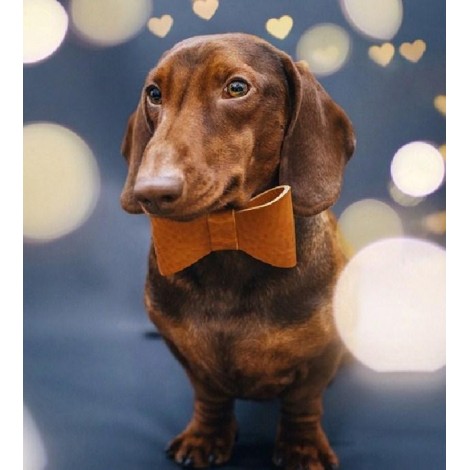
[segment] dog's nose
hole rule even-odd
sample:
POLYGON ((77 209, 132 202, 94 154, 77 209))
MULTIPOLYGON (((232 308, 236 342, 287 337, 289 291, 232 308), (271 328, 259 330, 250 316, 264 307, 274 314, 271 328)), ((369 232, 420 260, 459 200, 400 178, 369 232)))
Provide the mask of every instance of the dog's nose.
POLYGON ((182 177, 170 176, 162 176, 140 180, 138 179, 134 188, 134 193, 136 198, 144 207, 149 213, 155 213, 160 210, 170 208, 182 195, 184 185, 184 181, 182 177))

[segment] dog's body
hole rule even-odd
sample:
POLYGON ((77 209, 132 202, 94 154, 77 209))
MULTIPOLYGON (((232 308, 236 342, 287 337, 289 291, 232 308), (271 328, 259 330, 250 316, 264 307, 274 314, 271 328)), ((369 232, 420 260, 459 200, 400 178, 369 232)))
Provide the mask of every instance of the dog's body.
POLYGON ((239 34, 195 38, 182 42, 163 56, 156 68, 149 74, 141 101, 130 121, 123 147, 130 168, 121 204, 128 212, 146 212, 150 215, 185 221, 212 211, 243 208, 251 197, 280 183, 291 185, 293 193, 297 252, 296 268, 277 268, 261 262, 240 251, 221 251, 212 253, 175 275, 163 276, 158 272, 155 250, 151 247, 145 301, 150 317, 188 374, 195 391, 194 415, 186 430, 171 443, 168 452, 177 462, 198 467, 224 463, 229 459, 236 433, 233 403, 236 398, 259 399, 280 398, 282 415, 278 431, 274 462, 287 468, 322 469, 339 463, 320 425, 322 393, 336 371, 343 350, 332 317, 333 288, 344 260, 339 248, 334 218, 327 209, 339 195, 343 167, 354 149, 354 136, 348 119, 302 65, 294 64, 288 56, 258 38, 239 34))

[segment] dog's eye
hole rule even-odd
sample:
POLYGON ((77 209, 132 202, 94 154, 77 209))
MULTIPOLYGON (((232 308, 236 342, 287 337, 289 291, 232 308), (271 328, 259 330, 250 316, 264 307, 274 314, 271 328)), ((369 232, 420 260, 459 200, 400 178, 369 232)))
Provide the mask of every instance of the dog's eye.
POLYGON ((151 104, 157 105, 161 104, 162 98, 162 94, 160 89, 155 85, 150 85, 146 90, 147 95, 148 99, 151 104))
POLYGON ((230 82, 224 90, 226 97, 231 98, 236 98, 241 97, 247 94, 249 90, 249 87, 247 83, 241 80, 235 80, 231 82, 230 82))

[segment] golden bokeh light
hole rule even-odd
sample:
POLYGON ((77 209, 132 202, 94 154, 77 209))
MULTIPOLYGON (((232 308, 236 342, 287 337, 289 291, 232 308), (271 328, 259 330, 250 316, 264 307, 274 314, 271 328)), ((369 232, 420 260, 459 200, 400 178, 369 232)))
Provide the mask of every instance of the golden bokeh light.
POLYGON ((269 19, 266 23, 266 30, 273 36, 279 39, 285 39, 290 32, 292 28, 293 24, 293 19, 288 15, 284 15, 278 19, 274 18, 269 19))
POLYGON ((156 17, 150 18, 147 24, 149 31, 161 38, 165 37, 170 31, 173 24, 173 18, 169 15, 164 15, 160 18, 156 17))
POLYGON ((208 21, 213 17, 217 10, 219 6, 218 0, 194 0, 192 5, 193 11, 199 17, 208 21))
POLYGON ((385 68, 391 61, 394 56, 395 52, 395 48, 392 44, 387 42, 380 46, 376 45, 370 47, 368 53, 369 57, 375 62, 385 68))
POLYGON ((332 74, 339 70, 346 62, 349 56, 350 50, 350 39, 348 34, 345 30, 338 26, 333 24, 321 24, 309 29, 303 33, 297 44, 296 53, 298 59, 306 61, 311 71, 315 74, 320 76, 324 76, 332 74))
POLYGON ((403 18, 403 9, 402 0, 341 0, 341 8, 346 18, 353 28, 362 34, 368 37, 377 39, 388 40, 394 37, 401 25, 403 18))
POLYGON ((437 110, 443 115, 445 116, 446 114, 446 96, 444 95, 439 95, 435 97, 434 101, 434 105, 437 110))
POLYGON ((415 63, 419 61, 422 57, 427 48, 426 44, 423 40, 419 39, 411 43, 406 42, 401 45, 399 49, 400 54, 404 57, 409 61, 415 63))
POLYGON ((433 234, 438 235, 442 235, 446 233, 446 211, 441 211, 439 212, 433 213, 426 216, 422 219, 422 225, 424 229, 433 234))
POLYGON ((70 12, 72 23, 80 35, 90 43, 101 46, 110 46, 122 43, 134 37, 146 24, 150 17, 153 6, 151 0, 70 0, 70 12))
POLYGON ((411 196, 418 197, 425 196, 437 190, 443 181, 445 173, 445 167, 444 160, 439 150, 429 143, 417 141, 405 145, 398 150, 394 156, 391 165, 391 174, 394 184, 404 193, 411 196))
POLYGON ((85 221, 94 209, 99 191, 99 176, 98 167, 92 152, 83 140, 73 132, 61 126, 50 123, 33 123, 25 126, 23 130, 23 229, 26 240, 37 241, 50 241, 73 231, 85 221))
POLYGON ((68 27, 68 16, 62 5, 57 0, 23 0, 23 63, 32 63, 40 61, 48 57, 58 49, 65 37, 68 27))
POLYGON ((403 226, 399 215, 389 206, 383 202, 373 199, 365 199, 356 202, 347 207, 342 213, 338 220, 342 243, 347 255, 351 256, 364 247, 380 239, 392 237, 398 237, 403 235, 403 226))
POLYGON ((368 367, 381 372, 404 371, 435 371, 445 365, 445 258, 445 250, 441 247, 419 239, 394 238, 382 240, 368 246, 354 256, 341 274, 335 291, 334 302, 334 314, 339 333, 347 346, 354 356, 368 367))
POLYGON ((446 144, 444 144, 439 147, 439 151, 441 154, 444 160, 446 160, 446 144))

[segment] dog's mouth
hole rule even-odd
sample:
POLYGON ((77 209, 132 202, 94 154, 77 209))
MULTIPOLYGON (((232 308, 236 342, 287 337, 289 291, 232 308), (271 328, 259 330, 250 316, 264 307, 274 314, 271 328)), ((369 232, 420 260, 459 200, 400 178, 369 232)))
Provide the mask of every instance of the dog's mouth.
POLYGON ((239 176, 232 176, 228 182, 225 186, 222 193, 222 197, 227 196, 229 196, 238 190, 241 186, 241 177, 239 176))
POLYGON ((160 217, 181 222, 185 222, 193 220, 211 213, 226 210, 239 210, 244 208, 251 198, 251 195, 246 195, 242 189, 241 178, 233 175, 221 189, 212 186, 201 194, 189 200, 188 196, 176 204, 162 205, 154 212, 150 212, 143 206, 144 212, 151 217, 160 217))

